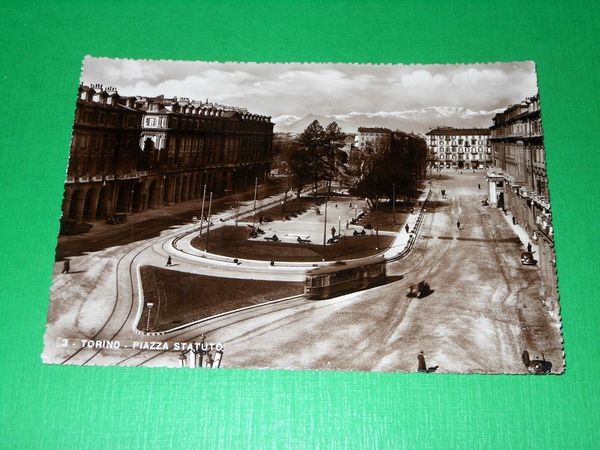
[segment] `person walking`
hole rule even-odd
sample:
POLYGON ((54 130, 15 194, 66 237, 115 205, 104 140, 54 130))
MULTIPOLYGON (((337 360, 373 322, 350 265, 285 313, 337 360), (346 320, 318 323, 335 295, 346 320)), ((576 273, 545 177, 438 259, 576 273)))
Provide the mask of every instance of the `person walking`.
POLYGON ((167 261, 166 266, 172 266, 172 257, 170 256, 169 255, 167 261))
POLYGON ((422 373, 426 373, 428 372, 424 355, 424 351, 420 351, 420 352, 417 356, 418 362, 418 366, 417 371, 422 373))
POLYGON ((409 233, 409 226, 407 223, 405 226, 406 233, 409 233))
POLYGON ((479 183, 478 185, 478 189, 481 189, 481 185, 479 183))
POLYGON ((458 229, 460 230, 461 222, 459 221, 458 220, 456 224, 457 228, 458 229))
POLYGON ((530 254, 532 251, 532 247, 531 243, 528 243, 527 246, 527 250, 530 254))
POLYGON ((62 273, 64 274, 66 273, 67 275, 70 271, 70 261, 71 260, 67 259, 64 261, 62 273))

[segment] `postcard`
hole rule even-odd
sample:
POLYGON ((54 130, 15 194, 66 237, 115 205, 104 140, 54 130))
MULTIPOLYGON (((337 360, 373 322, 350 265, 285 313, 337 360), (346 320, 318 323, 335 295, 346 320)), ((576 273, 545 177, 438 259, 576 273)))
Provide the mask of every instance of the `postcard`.
POLYGON ((85 57, 80 85, 73 88, 74 119, 42 359, 45 363, 74 365, 370 371, 438 373, 558 374, 564 371, 564 361, 551 208, 542 123, 542 108, 533 61, 472 64, 400 65, 285 63, 280 64, 137 60, 85 57))

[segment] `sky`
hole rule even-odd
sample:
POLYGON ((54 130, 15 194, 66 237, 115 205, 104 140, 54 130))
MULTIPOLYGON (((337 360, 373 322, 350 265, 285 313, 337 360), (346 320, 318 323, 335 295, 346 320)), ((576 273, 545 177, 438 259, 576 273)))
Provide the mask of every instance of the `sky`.
POLYGON ((85 57, 81 81, 87 84, 100 83, 106 86, 115 86, 121 95, 176 96, 247 108, 252 113, 270 116, 276 124, 275 131, 293 131, 304 124, 302 119, 336 120, 345 131, 352 132, 358 126, 385 126, 395 129, 411 127, 411 131, 423 132, 435 126, 490 126, 492 115, 538 92, 534 62, 520 62, 458 65, 393 65, 292 63, 288 64, 227 63, 137 60, 85 57))

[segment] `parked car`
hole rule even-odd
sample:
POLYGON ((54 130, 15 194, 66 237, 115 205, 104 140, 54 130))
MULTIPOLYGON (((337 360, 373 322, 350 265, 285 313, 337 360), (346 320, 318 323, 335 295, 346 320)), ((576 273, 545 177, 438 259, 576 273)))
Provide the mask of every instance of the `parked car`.
POLYGON ((113 224, 111 225, 125 223, 127 220, 127 214, 123 213, 118 213, 106 218, 106 223, 109 224, 113 224))
POLYGON ((522 252, 521 257, 521 263, 524 265, 535 265, 537 264, 537 260, 535 260, 533 256, 533 252, 522 252))

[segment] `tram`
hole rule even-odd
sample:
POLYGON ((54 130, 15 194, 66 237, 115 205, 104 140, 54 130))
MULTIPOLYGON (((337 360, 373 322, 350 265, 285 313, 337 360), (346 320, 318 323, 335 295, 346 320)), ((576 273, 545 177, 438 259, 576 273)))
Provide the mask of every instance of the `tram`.
POLYGON ((347 262, 339 261, 334 264, 313 269, 306 274, 305 290, 305 294, 308 299, 324 299, 340 295, 346 293, 361 290, 381 283, 385 280, 386 274, 386 259, 382 256, 379 256, 370 258, 347 262))

